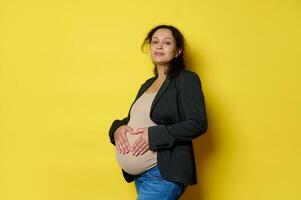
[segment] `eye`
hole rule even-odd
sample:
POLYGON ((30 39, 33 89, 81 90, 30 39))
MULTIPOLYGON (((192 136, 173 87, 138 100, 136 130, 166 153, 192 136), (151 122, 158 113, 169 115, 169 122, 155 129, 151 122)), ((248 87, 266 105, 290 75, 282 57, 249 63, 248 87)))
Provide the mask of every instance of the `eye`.
POLYGON ((154 40, 150 42, 152 43, 150 44, 157 44, 159 42, 154 40))

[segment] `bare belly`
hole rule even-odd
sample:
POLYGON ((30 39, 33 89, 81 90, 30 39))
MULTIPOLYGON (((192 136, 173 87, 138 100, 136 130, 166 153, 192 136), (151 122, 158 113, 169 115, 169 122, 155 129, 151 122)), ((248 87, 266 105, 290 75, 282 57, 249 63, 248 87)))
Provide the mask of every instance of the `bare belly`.
MULTIPOLYGON (((131 151, 127 154, 125 154, 119 153, 117 149, 115 149, 116 157, 119 164, 122 169, 128 173, 133 175, 137 175, 151 168, 157 164, 157 152, 151 151, 149 150, 142 155, 134 156, 131 151)), ((140 135, 135 135, 127 134, 128 140, 131 146, 132 145, 133 145, 136 140, 139 136, 140 135)))

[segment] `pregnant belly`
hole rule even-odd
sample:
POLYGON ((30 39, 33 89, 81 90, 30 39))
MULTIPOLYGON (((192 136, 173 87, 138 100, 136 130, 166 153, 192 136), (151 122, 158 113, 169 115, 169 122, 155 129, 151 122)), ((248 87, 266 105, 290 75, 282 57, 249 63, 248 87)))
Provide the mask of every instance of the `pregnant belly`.
MULTIPOLYGON (((119 153, 117 149, 115 149, 116 157, 119 164, 122 169, 128 173, 133 175, 137 175, 151 168, 157 164, 157 152, 151 151, 149 150, 142 155, 140 155, 136 156, 132 155, 132 152, 126 153, 128 154, 119 153)), ((136 140, 139 136, 140 135, 133 135, 127 134, 128 140, 131 146, 132 145, 133 145, 136 140)))

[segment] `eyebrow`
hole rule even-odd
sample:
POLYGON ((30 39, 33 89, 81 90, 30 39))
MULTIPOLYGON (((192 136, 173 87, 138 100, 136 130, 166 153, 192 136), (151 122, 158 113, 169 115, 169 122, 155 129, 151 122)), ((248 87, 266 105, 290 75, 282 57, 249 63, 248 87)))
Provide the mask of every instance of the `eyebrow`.
MULTIPOLYGON (((174 39, 170 37, 167 37, 163 39, 169 39, 173 40, 174 39)), ((154 38, 159 38, 157 37, 151 37, 154 38)))

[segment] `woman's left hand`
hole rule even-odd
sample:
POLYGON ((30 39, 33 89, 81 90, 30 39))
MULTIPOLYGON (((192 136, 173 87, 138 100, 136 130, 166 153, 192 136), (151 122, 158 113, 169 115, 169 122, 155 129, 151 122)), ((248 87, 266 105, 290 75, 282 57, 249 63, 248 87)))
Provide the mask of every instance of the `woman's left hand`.
POLYGON ((130 133, 133 135, 140 135, 132 146, 131 150, 133 154, 133 155, 138 156, 138 155, 142 155, 149 149, 148 132, 148 128, 139 128, 134 131, 130 133))

